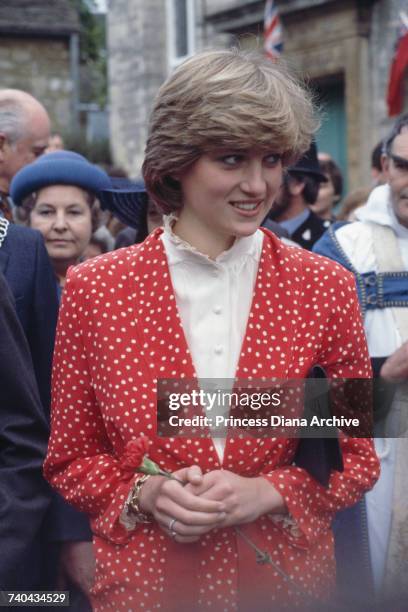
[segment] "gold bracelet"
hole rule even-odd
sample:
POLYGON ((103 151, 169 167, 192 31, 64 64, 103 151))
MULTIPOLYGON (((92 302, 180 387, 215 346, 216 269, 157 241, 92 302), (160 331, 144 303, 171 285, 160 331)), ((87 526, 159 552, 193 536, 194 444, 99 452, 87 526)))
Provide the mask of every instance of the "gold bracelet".
POLYGON ((139 504, 140 502, 139 498, 141 489, 143 485, 152 475, 145 474, 136 482, 134 486, 129 499, 126 505, 126 512, 136 518, 137 522, 142 523, 152 523, 153 521, 152 516, 141 511, 139 504))

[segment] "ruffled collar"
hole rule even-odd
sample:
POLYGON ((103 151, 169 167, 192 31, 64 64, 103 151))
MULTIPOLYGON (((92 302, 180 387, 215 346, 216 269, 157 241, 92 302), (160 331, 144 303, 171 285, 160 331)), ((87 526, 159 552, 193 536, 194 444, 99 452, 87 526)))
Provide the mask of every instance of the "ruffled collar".
POLYGON ((175 263, 179 261, 184 261, 188 258, 201 261, 217 267, 220 265, 232 265, 241 262, 249 257, 256 259, 259 251, 259 245, 263 238, 263 233, 258 229, 253 235, 246 237, 240 237, 236 238, 233 244, 228 250, 224 251, 214 260, 207 255, 202 253, 196 248, 186 241, 182 239, 173 232, 173 228, 177 218, 176 213, 172 213, 163 217, 164 223, 163 228, 163 232, 167 245, 171 245, 171 252, 167 254, 171 256, 171 263, 175 263))

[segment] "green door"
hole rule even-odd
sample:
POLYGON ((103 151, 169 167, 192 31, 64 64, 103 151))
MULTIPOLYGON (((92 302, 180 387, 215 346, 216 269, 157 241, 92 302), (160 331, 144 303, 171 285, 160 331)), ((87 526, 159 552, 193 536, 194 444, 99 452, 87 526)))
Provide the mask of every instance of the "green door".
POLYGON ((319 83, 315 88, 322 111, 321 127, 316 136, 318 150, 329 153, 340 168, 342 172, 344 181, 343 186, 343 197, 347 194, 348 190, 347 163, 346 119, 345 111, 344 90, 344 84, 343 79, 339 78, 338 80, 332 80, 326 83, 319 83))

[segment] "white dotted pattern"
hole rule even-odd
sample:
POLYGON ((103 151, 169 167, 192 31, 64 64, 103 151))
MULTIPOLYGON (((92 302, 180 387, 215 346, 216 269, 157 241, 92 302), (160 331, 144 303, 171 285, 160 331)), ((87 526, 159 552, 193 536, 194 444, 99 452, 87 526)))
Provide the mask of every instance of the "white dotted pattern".
MULTIPOLYGON (((140 526, 130 533, 118 521, 135 476, 121 468, 120 459, 126 443, 143 432, 155 440, 149 456, 170 472, 196 462, 206 472, 221 467, 211 439, 156 438, 156 378, 194 378, 194 369, 179 318, 159 228, 144 243, 104 255, 71 269, 65 288, 58 327, 53 376, 52 434, 45 469, 46 476, 67 500, 91 516, 98 570, 92 599, 95 611, 118 610, 196 609, 233 610, 275 605, 288 608, 304 605, 304 599, 269 565, 256 565, 253 550, 230 528, 211 532, 194 545, 175 544, 156 525, 140 526)), ((335 263, 301 249, 286 246, 266 231, 253 301, 237 371, 238 378, 303 378, 313 364, 320 363, 331 377, 370 377, 370 367, 352 275, 335 263)), ((248 477, 263 475, 279 490, 299 528, 264 517, 242 528, 258 547, 269 552, 286 573, 315 599, 328 597, 334 582, 333 544, 330 526, 334 512, 355 502, 377 480, 379 467, 371 440, 340 438, 345 466, 344 473, 334 472, 326 490, 303 470, 291 465, 297 442, 292 439, 227 439, 222 467, 248 477)))

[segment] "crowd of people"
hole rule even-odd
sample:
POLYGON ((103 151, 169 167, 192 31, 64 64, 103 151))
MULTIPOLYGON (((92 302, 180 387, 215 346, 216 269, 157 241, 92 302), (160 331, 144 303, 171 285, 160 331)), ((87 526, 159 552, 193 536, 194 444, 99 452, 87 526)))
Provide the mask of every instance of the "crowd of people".
POLYGON ((53 133, 46 108, 27 92, 0 89, 0 379, 4 382, 0 416, 1 543, 0 590, 69 590, 71 610, 255 610, 339 610, 404 609, 408 589, 405 577, 408 568, 407 423, 408 334, 408 116, 402 116, 373 154, 373 183, 343 197, 343 178, 337 163, 326 153, 317 151, 315 134, 320 122, 310 95, 285 67, 254 52, 232 50, 200 52, 180 65, 157 92, 150 120, 141 179, 129 180, 119 171, 100 168, 75 152, 65 150, 61 135, 53 133), (231 392, 236 380, 305 379, 318 367, 328 379, 375 379, 373 440, 341 430, 332 445, 273 433, 268 437, 220 435, 210 426, 203 437, 160 437, 157 428, 157 384, 160 379, 207 381, 222 379, 231 392), (162 472, 140 472, 140 447, 162 472), (324 461, 328 465, 325 481, 316 476, 324 461))

